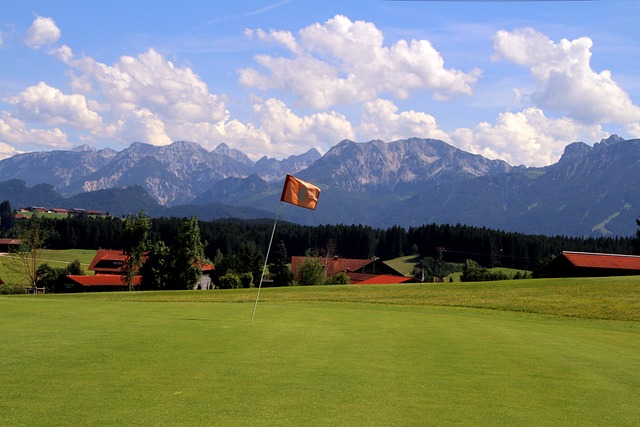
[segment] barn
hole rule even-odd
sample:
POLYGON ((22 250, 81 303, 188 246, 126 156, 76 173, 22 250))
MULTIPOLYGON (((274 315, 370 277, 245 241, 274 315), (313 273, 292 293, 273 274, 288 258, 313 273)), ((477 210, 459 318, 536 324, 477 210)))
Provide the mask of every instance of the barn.
POLYGON ((547 264, 541 268, 538 272, 539 277, 545 277, 549 278, 558 277, 594 277, 617 276, 640 275, 640 256, 615 254, 595 253, 564 251, 547 264))

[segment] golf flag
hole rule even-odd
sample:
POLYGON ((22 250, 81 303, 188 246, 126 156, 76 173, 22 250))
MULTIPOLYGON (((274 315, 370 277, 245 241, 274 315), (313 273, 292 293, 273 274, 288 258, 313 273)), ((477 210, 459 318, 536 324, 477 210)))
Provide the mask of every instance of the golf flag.
POLYGON ((287 174, 282 192, 281 201, 293 204, 297 206, 313 210, 315 211, 320 192, 319 188, 311 184, 296 178, 287 174))

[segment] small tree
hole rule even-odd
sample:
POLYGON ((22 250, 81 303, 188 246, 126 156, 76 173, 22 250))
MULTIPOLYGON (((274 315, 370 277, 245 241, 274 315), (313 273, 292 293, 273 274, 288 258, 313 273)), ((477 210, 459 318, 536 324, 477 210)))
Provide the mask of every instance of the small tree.
POLYGON ((19 251, 19 256, 24 273, 28 283, 32 287, 36 287, 38 280, 38 267, 41 260, 41 251, 44 249, 47 236, 47 231, 40 216, 34 214, 29 218, 25 219, 20 222, 18 232, 21 243, 19 251))
POLYGON ((122 272, 122 279, 128 286, 129 290, 135 290, 134 279, 139 273, 144 260, 144 255, 148 248, 149 233, 151 228, 151 218, 145 215, 141 210, 138 216, 129 215, 125 220, 122 238, 122 243, 123 251, 126 257, 122 272))
POLYGON ((292 284, 293 280, 293 274, 288 266, 289 260, 287 254, 286 248, 283 241, 280 241, 275 250, 273 263, 269 264, 269 271, 273 282, 273 286, 288 286, 292 284))
POLYGON ((467 259, 465 263, 461 277, 461 281, 466 282, 486 281, 487 270, 479 265, 475 260, 467 259))
POLYGON ((324 285, 326 282, 326 276, 325 267, 318 258, 308 258, 301 261, 296 267, 294 275, 297 284, 304 286, 324 285))

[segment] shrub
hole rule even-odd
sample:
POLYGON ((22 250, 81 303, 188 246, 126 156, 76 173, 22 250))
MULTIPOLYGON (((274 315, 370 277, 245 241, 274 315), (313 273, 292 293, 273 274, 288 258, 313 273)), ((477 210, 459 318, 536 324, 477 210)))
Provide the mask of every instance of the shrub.
POLYGON ((27 288, 23 285, 18 285, 10 283, 0 284, 0 294, 8 295, 9 294, 26 294, 27 292, 27 288))
POLYGON ((326 281, 325 267, 319 259, 313 258, 309 258, 300 262, 297 266, 294 275, 297 284, 304 286, 324 285, 326 281))
POLYGON ((503 280, 508 280, 509 278, 504 272, 498 271, 490 271, 485 268, 480 266, 476 261, 468 259, 465 264, 461 277, 461 281, 466 282, 492 281, 503 280))
POLYGON ((244 288, 250 288, 254 286, 253 279, 253 274, 250 272, 245 272, 241 274, 238 277, 241 283, 241 287, 244 288))
POLYGON ((338 285, 349 284, 351 283, 350 280, 349 276, 344 272, 340 272, 332 276, 328 279, 328 284, 338 285))
POLYGON ((220 287, 223 289, 237 289, 242 287, 242 283, 239 277, 234 273, 230 272, 220 277, 220 287))

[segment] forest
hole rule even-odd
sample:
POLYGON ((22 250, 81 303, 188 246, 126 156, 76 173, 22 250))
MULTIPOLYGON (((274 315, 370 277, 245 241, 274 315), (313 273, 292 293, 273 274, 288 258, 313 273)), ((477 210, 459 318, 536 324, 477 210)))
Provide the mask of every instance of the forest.
MULTIPOLYGON (((378 258, 386 260, 408 255, 437 258, 441 252, 443 261, 461 263, 470 258, 484 267, 507 267, 525 270, 536 270, 541 264, 563 251, 575 251, 628 254, 636 253, 636 237, 609 237, 587 238, 559 236, 529 235, 458 224, 427 224, 407 229, 395 226, 386 229, 374 228, 364 225, 329 225, 307 226, 281 221, 277 225, 273 242, 285 247, 288 257, 310 253, 348 258, 378 258)), ((273 219, 255 220, 223 219, 211 221, 199 221, 199 225, 205 256, 215 263, 224 258, 236 257, 242 263, 260 266, 264 259, 273 227, 273 219)), ((43 226, 48 230, 47 249, 122 249, 123 217, 68 216, 57 219, 43 217, 43 226)), ((150 241, 163 241, 170 246, 178 235, 181 225, 187 218, 162 218, 151 218, 150 241)), ((4 237, 16 237, 10 205, 5 201, 0 204, 0 234, 4 237)))

